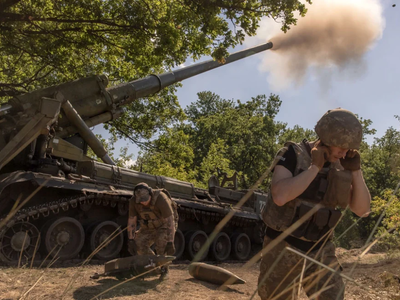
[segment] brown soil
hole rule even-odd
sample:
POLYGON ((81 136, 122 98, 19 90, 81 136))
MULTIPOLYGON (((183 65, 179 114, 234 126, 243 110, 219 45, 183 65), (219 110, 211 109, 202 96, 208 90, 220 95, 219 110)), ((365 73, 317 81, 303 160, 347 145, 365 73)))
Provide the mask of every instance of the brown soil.
MULTIPOLYGON (((47 269, 9 268, 0 269, 0 299, 19 299, 26 293, 25 299, 38 299, 42 300, 49 299, 76 299, 83 300, 93 298, 104 291, 121 282, 111 277, 101 278, 97 280, 89 279, 96 272, 100 273, 104 270, 102 265, 92 266, 82 267, 63 267, 47 269), (65 290, 70 283, 70 288, 65 290)), ((258 264, 246 271, 242 268, 243 264, 235 263, 231 264, 225 263, 220 265, 246 280, 246 284, 230 286, 227 290, 222 291, 215 285, 197 280, 191 277, 187 270, 188 264, 175 264, 170 267, 170 274, 167 280, 160 282, 157 277, 149 277, 142 280, 137 279, 123 284, 100 296, 96 299, 144 299, 148 300, 197 299, 250 299, 256 289, 258 273, 258 264)), ((344 269, 344 274, 351 276, 357 283, 349 282, 347 286, 345 299, 381 299, 400 300, 400 258, 389 258, 384 254, 369 254, 360 260, 358 260, 359 251, 355 250, 347 251, 338 248, 337 253, 344 269), (351 274, 352 265, 358 261, 357 265, 352 275, 351 274)), ((258 294, 253 299, 259 299, 258 294)), ((300 299, 306 299, 303 295, 300 299)))

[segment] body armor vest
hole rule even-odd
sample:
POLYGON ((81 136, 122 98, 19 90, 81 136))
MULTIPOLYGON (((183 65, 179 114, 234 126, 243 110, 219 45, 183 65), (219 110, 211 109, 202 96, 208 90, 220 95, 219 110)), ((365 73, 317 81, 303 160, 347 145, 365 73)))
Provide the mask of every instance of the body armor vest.
POLYGON ((159 190, 153 190, 153 192, 151 200, 149 206, 145 206, 139 203, 135 203, 135 208, 138 213, 139 217, 139 221, 141 226, 147 228, 155 229, 160 227, 164 224, 163 220, 159 214, 155 212, 155 205, 159 195, 161 191, 159 190))
POLYGON ((165 223, 160 212, 157 211, 155 207, 156 202, 161 192, 163 192, 167 197, 172 208, 175 225, 175 231, 178 226, 178 219, 179 219, 177 211, 177 207, 176 203, 172 200, 170 195, 168 191, 164 189, 154 189, 151 200, 149 206, 145 206, 141 204, 134 203, 136 211, 138 212, 139 217, 139 221, 141 226, 153 229, 154 228, 156 229, 160 227, 165 223))
MULTIPOLYGON (((352 176, 350 171, 344 171, 339 162, 332 163, 329 167, 321 169, 315 178, 304 192, 295 199, 288 202, 284 206, 279 206, 273 201, 271 192, 270 191, 267 203, 262 213, 262 217, 267 226, 277 231, 284 231, 309 211, 315 204, 320 203, 326 206, 319 210, 308 220, 292 233, 292 236, 309 241, 316 241, 326 233, 330 228, 334 227, 339 220, 341 215, 340 211, 336 209, 339 206, 343 208, 347 206, 350 200, 352 176)), ((302 143, 287 142, 284 147, 278 152, 277 156, 283 156, 291 145, 295 152, 297 160, 294 177, 304 171, 308 170, 311 164, 311 150, 307 142, 303 141, 302 143)))

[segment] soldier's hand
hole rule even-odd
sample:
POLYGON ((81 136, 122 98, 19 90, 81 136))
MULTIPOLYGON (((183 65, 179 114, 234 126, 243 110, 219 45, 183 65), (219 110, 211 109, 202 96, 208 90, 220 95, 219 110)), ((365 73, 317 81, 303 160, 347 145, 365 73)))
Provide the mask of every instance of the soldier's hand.
POLYGON ((355 171, 360 169, 361 167, 361 161, 359 152, 356 150, 352 149, 348 151, 345 157, 340 159, 340 162, 344 169, 346 170, 355 171))
POLYGON ((320 171, 322 169, 325 162, 329 154, 328 148, 326 146, 322 146, 319 141, 315 143, 315 144, 311 151, 312 165, 314 165, 318 167, 320 171))
POLYGON ((131 239, 129 239, 128 242, 128 250, 130 254, 134 256, 135 255, 137 255, 137 245, 135 240, 131 239))
POLYGON ((175 249, 174 244, 173 242, 168 242, 165 249, 165 254, 167 255, 171 255, 171 256, 175 253, 175 249))

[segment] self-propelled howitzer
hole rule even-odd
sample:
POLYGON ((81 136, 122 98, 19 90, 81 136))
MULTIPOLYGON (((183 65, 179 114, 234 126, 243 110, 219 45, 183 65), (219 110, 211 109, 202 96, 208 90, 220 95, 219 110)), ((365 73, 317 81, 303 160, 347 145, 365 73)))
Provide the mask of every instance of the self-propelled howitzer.
MULTIPOLYGON (((0 260, 9 262, 56 253, 62 259, 69 259, 79 255, 86 255, 95 249, 112 233, 126 227, 128 202, 135 184, 143 181, 155 188, 166 188, 179 206, 180 222, 175 241, 178 258, 186 247, 190 259, 194 256, 218 221, 232 209, 232 205, 239 201, 245 192, 234 190, 237 186, 236 178, 231 178, 232 187, 222 187, 229 179, 225 177, 220 184, 217 178, 210 179, 209 190, 197 189, 190 183, 160 176, 155 176, 115 166, 102 144, 89 128, 113 120, 121 116, 126 105, 137 99, 151 95, 172 84, 265 50, 272 48, 272 42, 231 54, 222 65, 217 61, 208 61, 159 75, 153 75, 127 83, 107 88, 108 80, 104 75, 89 77, 39 90, 16 97, 0 107, 0 217, 0 260), (104 163, 99 163, 86 156, 87 144, 104 163)), ((262 227, 259 212, 266 199, 263 193, 254 193, 244 208, 238 209, 225 231, 216 238, 210 249, 212 256, 218 260, 225 260, 232 253, 238 259, 245 259, 251 248, 250 240, 259 240, 258 235, 262 227)), ((107 260, 122 254, 125 235, 121 234, 95 255, 99 258, 107 260)))

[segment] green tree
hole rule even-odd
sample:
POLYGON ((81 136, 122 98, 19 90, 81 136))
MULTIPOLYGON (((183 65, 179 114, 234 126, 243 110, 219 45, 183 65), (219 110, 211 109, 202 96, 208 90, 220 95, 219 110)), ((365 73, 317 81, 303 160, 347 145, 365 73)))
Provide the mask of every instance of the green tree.
POLYGON ((391 126, 381 138, 376 138, 372 145, 363 149, 362 153, 363 171, 366 183, 373 197, 380 196, 387 189, 394 189, 399 181, 400 179, 399 169, 400 141, 400 132, 391 126))
MULTIPOLYGON (((173 168, 167 172, 171 174, 172 170, 182 178, 184 178, 205 188, 211 175, 219 175, 225 172, 229 177, 236 171, 239 176, 239 184, 241 188, 248 188, 267 170, 277 151, 288 140, 300 141, 305 138, 312 140, 316 137, 313 131, 296 126, 288 129, 287 124, 274 120, 282 103, 277 95, 264 96, 260 95, 246 102, 238 100, 224 99, 211 92, 199 92, 198 100, 189 105, 185 110, 188 120, 175 124, 172 129, 165 130, 141 155, 142 170, 154 174, 166 175, 165 166, 160 167, 163 162, 173 168), (190 159, 183 159, 190 152, 190 159)), ((264 188, 268 189, 268 180, 262 184, 264 188)))
POLYGON ((172 177, 177 179, 196 183, 194 170, 192 169, 193 157, 194 157, 193 150, 189 142, 189 138, 178 125, 174 127, 166 129, 163 133, 159 135, 157 139, 153 141, 148 149, 139 155, 138 159, 134 168, 137 170, 151 174, 172 177))
POLYGON ((203 159, 201 163, 200 167, 198 171, 198 177, 203 178, 202 183, 203 187, 207 187, 206 180, 210 178, 213 175, 218 175, 221 170, 229 177, 230 177, 234 174, 235 170, 231 170, 230 167, 232 163, 226 156, 226 144, 222 139, 218 139, 215 143, 212 143, 209 150, 207 154, 203 159))
POLYGON ((394 250, 400 248, 400 202, 398 196, 394 195, 393 190, 387 190, 382 193, 380 197, 376 196, 372 202, 372 209, 373 213, 371 217, 376 221, 383 213, 384 216, 380 225, 375 235, 376 238, 379 238, 379 245, 382 250, 394 250))
POLYGON ((317 139, 318 138, 314 130, 306 129, 303 128, 298 125, 296 125, 292 128, 285 128, 285 129, 279 137, 278 141, 279 145, 283 145, 286 141, 300 142, 304 139, 306 139, 309 141, 313 141, 317 139))
MULTIPOLYGON (((240 101, 225 100, 210 92, 200 92, 198 96, 198 100, 187 107, 185 111, 188 116, 189 124, 186 128, 195 152, 194 166, 200 165, 209 152, 212 144, 225 145, 225 156, 230 162, 230 169, 241 173, 241 186, 247 188, 261 176, 268 167, 277 151, 277 137, 285 126, 274 120, 281 103, 278 95, 272 95, 268 98, 264 95, 259 95, 244 103, 240 101)), ((199 181, 205 181, 209 178, 199 178, 199 181)))
POLYGON ((297 11, 303 16, 306 12, 305 5, 296 0, 288 1, 266 0, 258 1, 196 0, 185 1, 165 0, 116 1, 112 0, 53 1, 39 0, 22 1, 18 0, 7 0, 2 2, 0 10, 0 43, 1 95, 13 95, 37 88, 67 81, 91 74, 106 73, 113 82, 125 81, 182 64, 189 56, 196 59, 203 55, 212 55, 219 60, 227 55, 227 48, 242 43, 246 35, 255 35, 260 19, 265 16, 282 19, 282 30, 286 31, 296 20, 293 13, 297 11))
MULTIPOLYGON (((170 70, 183 63, 188 58, 197 59, 204 55, 212 55, 215 59, 222 60, 227 56, 227 49, 242 43, 246 35, 255 35, 261 17, 270 17, 282 20, 282 30, 287 31, 291 25, 296 24, 295 12, 305 15, 306 11, 305 5, 298 0, 285 1, 269 0, 232 1, 228 0, 124 0, 120 1, 114 0, 51 1, 43 0, 3 0, 0 7, 0 102, 6 101, 9 97, 41 88, 96 74, 106 74, 113 85, 143 77, 151 73, 160 73, 170 70)), ((163 127, 183 118, 182 111, 174 94, 176 86, 171 86, 154 97, 143 99, 129 106, 128 110, 121 119, 110 123, 107 127, 115 136, 127 138, 140 144, 163 127)))

